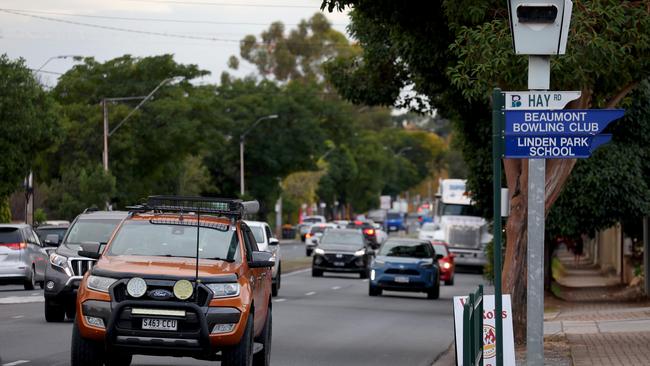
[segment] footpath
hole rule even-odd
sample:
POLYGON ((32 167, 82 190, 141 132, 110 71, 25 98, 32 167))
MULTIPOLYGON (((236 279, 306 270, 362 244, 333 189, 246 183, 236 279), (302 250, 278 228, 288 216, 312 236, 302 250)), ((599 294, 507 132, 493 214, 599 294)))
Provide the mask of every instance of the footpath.
MULTIPOLYGON (((620 286, 618 279, 603 273, 587 258, 583 257, 579 265, 574 264, 572 255, 567 252, 559 252, 553 263, 554 282, 552 286, 552 293, 545 297, 544 331, 545 365, 560 366, 650 366, 650 299, 640 296, 639 286, 620 286)), ((448 352, 438 358, 434 366, 456 366, 453 343, 448 352)), ((525 347, 516 347, 517 365, 526 365, 526 354, 525 347)))

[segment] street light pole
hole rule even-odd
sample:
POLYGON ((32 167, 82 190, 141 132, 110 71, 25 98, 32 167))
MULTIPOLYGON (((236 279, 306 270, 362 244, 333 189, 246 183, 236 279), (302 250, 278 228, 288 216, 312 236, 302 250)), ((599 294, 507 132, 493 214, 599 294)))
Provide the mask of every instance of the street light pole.
POLYGON ((272 114, 274 115, 269 115, 258 118, 240 137, 240 195, 242 198, 245 192, 244 173, 244 147, 245 139, 246 135, 252 131, 261 121, 269 119, 278 119, 278 114, 272 114))

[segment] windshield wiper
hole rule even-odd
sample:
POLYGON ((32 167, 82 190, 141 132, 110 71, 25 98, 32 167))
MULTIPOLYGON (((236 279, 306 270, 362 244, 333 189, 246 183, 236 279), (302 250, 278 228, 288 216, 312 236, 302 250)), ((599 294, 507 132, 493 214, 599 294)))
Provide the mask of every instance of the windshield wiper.
POLYGON ((230 263, 236 262, 235 261, 234 259, 230 259, 217 257, 212 257, 210 258, 202 258, 200 259, 217 260, 224 261, 230 263))

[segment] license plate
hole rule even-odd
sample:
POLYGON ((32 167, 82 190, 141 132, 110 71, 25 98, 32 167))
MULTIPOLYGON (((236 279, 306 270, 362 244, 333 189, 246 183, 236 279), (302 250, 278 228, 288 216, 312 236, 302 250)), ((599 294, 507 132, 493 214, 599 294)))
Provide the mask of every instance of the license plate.
POLYGON ((390 226, 389 230, 390 229, 391 230, 395 230, 398 228, 395 226, 390 226))
POLYGON ((409 279, 408 277, 398 276, 393 280, 397 283, 409 283, 409 279))
POLYGON ((337 266, 341 267, 345 265, 345 263, 343 262, 334 262, 334 265, 337 266))
POLYGON ((142 329, 153 330, 177 331, 177 320, 171 319, 164 319, 146 318, 142 318, 142 329))

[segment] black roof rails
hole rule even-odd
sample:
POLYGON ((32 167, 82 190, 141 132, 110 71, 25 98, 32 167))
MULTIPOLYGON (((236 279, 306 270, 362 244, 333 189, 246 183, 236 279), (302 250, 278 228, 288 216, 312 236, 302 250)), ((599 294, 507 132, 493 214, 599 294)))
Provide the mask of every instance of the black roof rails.
POLYGON ((155 196, 149 196, 147 203, 142 205, 128 207, 133 211, 147 211, 178 212, 195 212, 201 214, 214 214, 241 219, 244 215, 257 213, 259 209, 259 202, 255 201, 244 201, 237 199, 227 199, 206 197, 190 196, 177 196, 157 195, 155 196))

